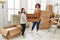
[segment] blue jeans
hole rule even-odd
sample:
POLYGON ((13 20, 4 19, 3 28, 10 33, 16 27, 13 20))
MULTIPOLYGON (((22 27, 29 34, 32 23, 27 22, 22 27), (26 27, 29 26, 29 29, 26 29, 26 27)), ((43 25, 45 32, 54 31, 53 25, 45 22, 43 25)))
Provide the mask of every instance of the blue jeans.
POLYGON ((32 31, 34 28, 36 24, 37 31, 38 31, 40 23, 41 22, 33 22, 32 31))

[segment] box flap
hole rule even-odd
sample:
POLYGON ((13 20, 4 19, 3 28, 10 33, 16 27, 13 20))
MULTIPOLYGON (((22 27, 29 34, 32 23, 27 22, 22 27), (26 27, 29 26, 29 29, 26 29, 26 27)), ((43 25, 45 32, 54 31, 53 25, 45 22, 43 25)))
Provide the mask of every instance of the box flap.
POLYGON ((16 27, 14 27, 12 28, 5 29, 8 31, 16 29, 16 27))
POLYGON ((16 27, 16 24, 12 25, 14 24, 10 25, 9 25, 2 27, 5 29, 16 27))
POLYGON ((7 36, 8 31, 4 29, 2 29, 0 30, 2 35, 5 36, 7 36))

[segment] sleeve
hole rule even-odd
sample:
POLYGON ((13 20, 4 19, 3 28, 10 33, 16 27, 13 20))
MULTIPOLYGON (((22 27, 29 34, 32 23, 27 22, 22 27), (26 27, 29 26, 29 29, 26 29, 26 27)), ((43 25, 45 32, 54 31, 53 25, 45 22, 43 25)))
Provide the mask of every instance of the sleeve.
POLYGON ((36 12, 36 10, 34 10, 34 15, 36 12))
POLYGON ((40 11, 40 18, 41 16, 41 9, 40 11))
POLYGON ((40 9, 39 16, 40 16, 39 20, 41 21, 41 11, 40 9))

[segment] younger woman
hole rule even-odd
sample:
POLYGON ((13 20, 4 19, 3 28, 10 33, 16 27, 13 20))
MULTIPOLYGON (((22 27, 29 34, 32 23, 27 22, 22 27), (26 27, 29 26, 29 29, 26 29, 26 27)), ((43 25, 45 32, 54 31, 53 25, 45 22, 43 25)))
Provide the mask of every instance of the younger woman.
POLYGON ((24 33, 26 28, 26 20, 27 22, 26 17, 26 13, 24 8, 22 8, 21 11, 20 22, 21 27, 22 25, 22 34, 24 37, 24 33))

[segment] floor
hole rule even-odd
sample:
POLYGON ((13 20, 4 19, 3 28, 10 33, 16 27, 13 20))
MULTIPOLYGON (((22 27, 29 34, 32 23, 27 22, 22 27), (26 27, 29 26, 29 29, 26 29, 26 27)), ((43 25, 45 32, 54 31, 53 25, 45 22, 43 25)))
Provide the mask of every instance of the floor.
MULTIPOLYGON (((31 29, 27 28, 25 32, 25 37, 24 37, 20 35, 17 37, 10 39, 11 40, 60 40, 60 29, 57 29, 55 24, 54 26, 53 24, 53 27, 49 29, 41 30, 40 30, 37 32, 36 33, 36 29, 35 27, 34 31, 31 32, 30 30, 32 29, 30 28, 31 29)), ((0 35, 0 40, 8 40, 6 39, 0 35)))

